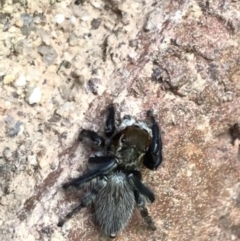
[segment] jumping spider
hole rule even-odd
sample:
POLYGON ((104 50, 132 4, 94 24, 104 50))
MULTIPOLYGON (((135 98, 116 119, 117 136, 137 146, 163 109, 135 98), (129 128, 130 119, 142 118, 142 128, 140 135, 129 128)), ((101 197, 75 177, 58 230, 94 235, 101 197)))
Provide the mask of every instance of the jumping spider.
POLYGON ((81 209, 92 204, 95 209, 96 221, 107 236, 114 238, 118 232, 126 226, 132 216, 136 203, 144 220, 152 230, 156 229, 153 221, 146 208, 146 204, 154 202, 155 199, 154 194, 149 188, 142 183, 141 178, 140 167, 142 164, 150 170, 154 170, 158 168, 162 160, 162 144, 158 125, 151 111, 147 111, 147 115, 150 119, 152 123, 151 129, 145 122, 138 122, 128 115, 124 117, 120 126, 116 130, 115 123, 115 111, 113 105, 109 105, 107 109, 107 116, 105 126, 105 133, 107 139, 100 136, 94 131, 83 129, 79 136, 79 141, 86 140, 90 141, 94 146, 103 148, 102 156, 96 155, 89 158, 89 162, 98 166, 85 174, 63 185, 64 190, 71 186, 80 187, 89 182, 95 180, 92 185, 90 192, 86 193, 78 206, 63 219, 59 221, 58 226, 60 227, 77 212, 81 209))

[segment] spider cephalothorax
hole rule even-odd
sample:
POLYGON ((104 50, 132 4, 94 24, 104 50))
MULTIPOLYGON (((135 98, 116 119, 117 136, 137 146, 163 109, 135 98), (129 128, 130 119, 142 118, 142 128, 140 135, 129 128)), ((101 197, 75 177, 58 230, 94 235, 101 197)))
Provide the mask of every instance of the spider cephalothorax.
POLYGON ((155 120, 151 111, 147 111, 147 116, 151 119, 152 125, 150 129, 145 122, 138 122, 129 116, 125 116, 117 129, 115 126, 115 113, 113 105, 110 105, 107 110, 107 116, 105 126, 105 131, 106 139, 100 136, 94 131, 84 129, 80 132, 79 139, 81 141, 85 139, 90 140, 94 145, 102 149, 102 155, 95 155, 89 158, 89 163, 93 163, 98 166, 85 174, 63 185, 64 189, 72 186, 79 187, 90 181, 95 180, 91 191, 86 194, 81 201, 80 205, 78 206, 63 219, 57 225, 62 226, 66 220, 72 217, 78 210, 93 203, 95 210, 96 219, 104 233, 111 237, 115 237, 117 233, 126 226, 132 215, 135 205, 139 207, 141 214, 151 229, 156 230, 155 226, 146 208, 146 204, 154 201, 155 197, 152 191, 142 183, 141 179, 140 167, 142 164, 150 170, 156 170, 161 163, 162 159, 162 144, 158 125, 155 120))

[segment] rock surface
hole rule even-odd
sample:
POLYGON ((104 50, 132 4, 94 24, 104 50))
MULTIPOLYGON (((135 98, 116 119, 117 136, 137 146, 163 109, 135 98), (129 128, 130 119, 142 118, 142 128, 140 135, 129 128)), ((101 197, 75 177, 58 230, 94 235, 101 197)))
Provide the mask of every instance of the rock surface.
POLYGON ((156 201, 148 207, 157 227, 155 232, 148 230, 137 209, 131 221, 125 230, 118 235, 116 241, 138 240, 157 241, 221 241, 240 240, 240 156, 239 133, 232 134, 234 124, 240 122, 240 69, 239 65, 240 47, 240 5, 239 1, 221 0, 209 1, 191 0, 173 1, 113 0, 109 1, 99 0, 73 1, 67 0, 11 1, 0 1, 0 121, 1 125, 0 136, 0 236, 1 240, 33 241, 37 240, 64 241, 108 240, 94 223, 93 209, 82 210, 62 228, 57 227, 57 221, 78 204, 82 194, 81 190, 64 192, 61 187, 63 183, 74 177, 79 176, 86 168, 87 160, 92 151, 76 141, 80 128, 87 128, 103 132, 104 109, 111 102, 115 103, 119 119, 126 114, 130 114, 139 119, 145 119, 146 110, 153 109, 162 129, 164 162, 157 171, 143 170, 143 179, 156 193, 156 201), (37 87, 37 98, 29 100, 31 95, 37 87))

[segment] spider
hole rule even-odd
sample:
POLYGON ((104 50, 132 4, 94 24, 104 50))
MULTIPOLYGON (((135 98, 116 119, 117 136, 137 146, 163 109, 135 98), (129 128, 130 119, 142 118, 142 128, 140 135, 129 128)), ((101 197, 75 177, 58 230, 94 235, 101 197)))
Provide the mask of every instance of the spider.
POLYGON ((151 128, 144 122, 139 122, 128 115, 123 118, 122 122, 117 129, 115 125, 115 109, 112 104, 107 107, 107 116, 105 126, 105 131, 106 139, 99 135, 94 131, 83 129, 80 133, 78 139, 80 141, 86 140, 91 142, 95 146, 103 149, 102 155, 94 155, 89 158, 89 163, 98 166, 85 174, 64 184, 62 188, 66 189, 71 186, 80 187, 87 183, 92 182, 92 186, 89 192, 84 195, 79 205, 58 222, 58 226, 61 228, 66 221, 83 208, 93 204, 95 211, 96 221, 107 236, 113 238, 127 225, 134 211, 135 205, 139 208, 142 217, 148 225, 150 229, 155 230, 156 228, 153 221, 146 208, 146 204, 154 202, 155 198, 154 193, 147 186, 143 184, 141 174, 139 170, 142 164, 147 168, 151 170, 157 169, 162 161, 162 143, 158 125, 151 111, 147 111, 147 115, 152 123, 151 128))

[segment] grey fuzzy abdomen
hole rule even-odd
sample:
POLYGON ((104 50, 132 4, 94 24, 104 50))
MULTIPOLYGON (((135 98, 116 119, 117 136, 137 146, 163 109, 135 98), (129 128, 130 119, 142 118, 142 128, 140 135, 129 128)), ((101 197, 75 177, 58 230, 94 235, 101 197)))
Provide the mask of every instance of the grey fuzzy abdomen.
POLYGON ((133 213, 135 202, 134 194, 126 178, 125 174, 121 173, 115 173, 109 177, 106 187, 101 190, 96 197, 94 202, 96 219, 100 226, 107 236, 113 235, 117 233, 125 227, 128 223, 133 213))

